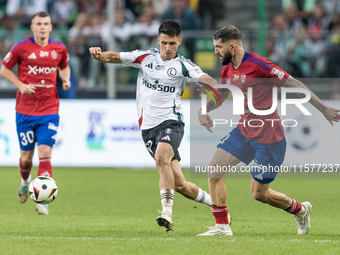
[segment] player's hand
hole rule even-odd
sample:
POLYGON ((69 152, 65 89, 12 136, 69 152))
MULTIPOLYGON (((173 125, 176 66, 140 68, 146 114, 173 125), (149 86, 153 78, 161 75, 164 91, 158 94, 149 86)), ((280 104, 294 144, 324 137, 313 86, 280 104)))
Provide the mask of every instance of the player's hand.
POLYGON ((71 85, 71 84, 70 80, 64 79, 63 82, 62 87, 63 85, 63 90, 66 91, 70 89, 71 85))
POLYGON ((207 114, 203 115, 201 109, 200 109, 198 113, 198 115, 199 121, 201 125, 206 127, 208 131, 210 131, 212 134, 212 130, 209 128, 213 126, 213 123, 209 115, 207 114))
POLYGON ((330 123, 333 127, 333 121, 335 122, 339 122, 340 118, 340 111, 339 109, 335 109, 331 107, 327 107, 324 113, 323 113, 325 117, 330 123))
POLYGON ((35 93, 35 91, 36 87, 34 85, 22 84, 20 88, 19 87, 19 91, 20 91, 22 95, 29 95, 35 93))
POLYGON ((103 57, 103 53, 100 47, 91 47, 90 46, 89 51, 92 57, 93 58, 97 60, 101 61, 103 57))

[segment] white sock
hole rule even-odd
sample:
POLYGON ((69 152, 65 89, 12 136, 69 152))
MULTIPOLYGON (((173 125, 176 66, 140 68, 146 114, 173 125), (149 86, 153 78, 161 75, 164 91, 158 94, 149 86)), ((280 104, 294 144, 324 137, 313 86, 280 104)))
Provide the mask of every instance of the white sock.
POLYGON ((172 189, 164 189, 160 190, 160 191, 162 206, 162 213, 165 213, 169 215, 172 215, 172 211, 174 195, 174 190, 172 189))
POLYGON ((21 178, 21 185, 26 186, 28 186, 30 184, 32 177, 31 179, 31 175, 28 176, 30 177, 26 180, 25 180, 21 178))
POLYGON ((198 188, 198 194, 196 198, 195 197, 195 201, 199 202, 200 203, 207 204, 208 206, 212 206, 212 203, 210 194, 209 194, 200 188, 198 188))

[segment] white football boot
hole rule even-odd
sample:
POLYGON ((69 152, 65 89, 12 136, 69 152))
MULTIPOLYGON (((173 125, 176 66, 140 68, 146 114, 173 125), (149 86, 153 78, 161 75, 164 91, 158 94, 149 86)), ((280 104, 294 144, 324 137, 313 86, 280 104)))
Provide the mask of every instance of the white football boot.
POLYGON ((225 226, 218 226, 210 227, 208 231, 204 233, 200 234, 195 235, 197 236, 219 236, 217 235, 226 236, 231 236, 233 235, 231 229, 229 225, 225 226))
POLYGON ((49 214, 48 205, 46 204, 37 204, 36 209, 37 212, 41 215, 47 215, 49 214))
POLYGON ((171 230, 172 231, 174 226, 173 225, 172 219, 172 215, 165 213, 162 212, 160 217, 159 215, 156 219, 157 222, 160 227, 165 227, 166 231, 167 232, 171 230))
POLYGON ((312 211, 312 205, 310 202, 306 201, 306 202, 301 203, 305 210, 303 214, 301 216, 299 213, 295 215, 294 214, 295 218, 298 229, 298 233, 299 235, 303 235, 308 233, 310 228, 310 215, 312 211))
POLYGON ((29 175, 29 177, 27 181, 28 184, 26 185, 21 184, 19 189, 18 192, 18 198, 20 203, 25 203, 27 200, 29 192, 28 193, 29 185, 30 181, 31 183, 32 175, 29 175))

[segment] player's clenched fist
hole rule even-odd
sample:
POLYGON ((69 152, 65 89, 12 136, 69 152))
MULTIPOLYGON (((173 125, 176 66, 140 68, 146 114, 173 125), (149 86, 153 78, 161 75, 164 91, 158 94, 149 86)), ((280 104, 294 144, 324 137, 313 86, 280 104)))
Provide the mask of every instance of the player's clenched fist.
POLYGON ((90 53, 92 57, 93 58, 100 61, 102 58, 102 51, 100 47, 92 47, 90 48, 89 49, 90 53))
POLYGON ((63 79, 63 84, 62 84, 64 92, 65 90, 66 92, 69 88, 70 90, 71 84, 70 80, 66 79, 63 79))
POLYGON ((122 63, 121 59, 120 58, 120 53, 109 51, 102 52, 101 48, 99 47, 90 47, 89 50, 90 53, 92 58, 103 63, 122 63))

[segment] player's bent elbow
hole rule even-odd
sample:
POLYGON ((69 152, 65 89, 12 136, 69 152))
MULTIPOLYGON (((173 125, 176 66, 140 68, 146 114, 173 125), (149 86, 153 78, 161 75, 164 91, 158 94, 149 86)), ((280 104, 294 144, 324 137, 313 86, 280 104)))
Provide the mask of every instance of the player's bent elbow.
POLYGON ((3 64, 0 69, 0 73, 2 77, 3 76, 4 77, 5 76, 6 68, 3 64))

